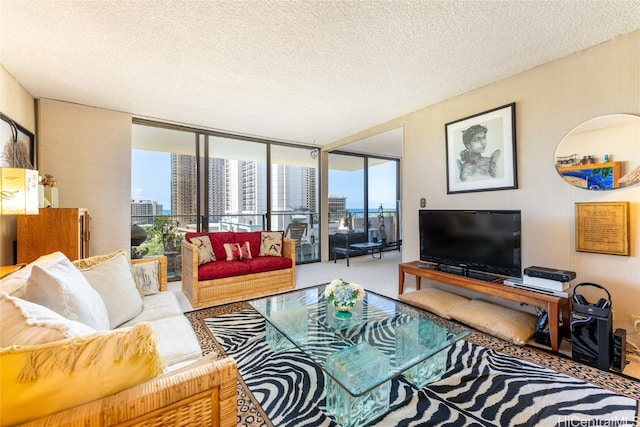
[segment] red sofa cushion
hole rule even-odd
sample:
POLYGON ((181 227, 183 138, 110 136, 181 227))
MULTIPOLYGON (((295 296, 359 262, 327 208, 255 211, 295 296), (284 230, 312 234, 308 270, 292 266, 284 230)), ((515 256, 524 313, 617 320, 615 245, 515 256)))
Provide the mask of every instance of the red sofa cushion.
POLYGON ((276 270, 281 269, 292 268, 292 259, 285 257, 262 257, 256 257, 250 260, 243 261, 249 266, 251 273, 259 273, 263 272, 276 270))
POLYGON ((241 275, 247 274, 251 273, 250 266, 245 261, 226 261, 224 257, 222 260, 214 261, 203 264, 198 267, 198 279, 199 281, 216 279, 241 275))
POLYGON ((216 256, 216 260, 226 260, 226 252, 224 248, 224 243, 235 243, 234 232, 211 232, 207 234, 209 234, 212 245, 213 250, 216 256))

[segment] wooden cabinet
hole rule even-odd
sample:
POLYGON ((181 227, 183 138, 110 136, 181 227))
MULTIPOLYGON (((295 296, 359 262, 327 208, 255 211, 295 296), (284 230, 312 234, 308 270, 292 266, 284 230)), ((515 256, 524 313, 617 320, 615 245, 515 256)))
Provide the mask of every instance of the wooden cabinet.
POLYGON ((546 309, 549 315, 549 325, 552 351, 557 352, 559 347, 560 340, 559 321, 561 316, 563 320, 563 327, 568 330, 570 324, 569 320, 571 309, 571 304, 568 298, 508 286, 501 284, 505 277, 501 277, 493 282, 485 282, 468 277, 460 276, 427 268, 419 268, 424 265, 420 260, 399 264, 398 294, 404 293, 405 274, 413 274, 416 279, 415 289, 420 291, 420 279, 424 278, 468 289, 473 291, 506 299, 546 309))
POLYGON ((82 208, 43 208, 39 210, 39 215, 22 215, 17 217, 17 263, 29 263, 41 256, 57 251, 61 251, 71 260, 89 257, 90 229, 90 219, 89 210, 82 208))

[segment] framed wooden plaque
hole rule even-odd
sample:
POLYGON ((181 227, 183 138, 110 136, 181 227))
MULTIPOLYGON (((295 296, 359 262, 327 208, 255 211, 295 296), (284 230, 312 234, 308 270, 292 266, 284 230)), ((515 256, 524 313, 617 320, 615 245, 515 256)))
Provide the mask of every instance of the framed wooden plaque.
POLYGON ((598 202, 596 203, 576 203, 576 251, 628 256, 630 255, 629 210, 629 202, 598 202))

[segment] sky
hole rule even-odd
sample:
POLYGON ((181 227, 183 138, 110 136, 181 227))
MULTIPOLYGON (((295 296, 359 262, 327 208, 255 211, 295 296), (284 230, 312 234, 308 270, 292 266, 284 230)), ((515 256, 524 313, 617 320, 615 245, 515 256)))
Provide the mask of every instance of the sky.
MULTIPOLYGON (((148 200, 155 201, 163 206, 163 210, 171 210, 171 170, 170 153, 133 149, 132 156, 131 199, 136 200, 148 200)), ((369 207, 377 209, 381 202, 385 210, 396 209, 395 184, 395 162, 386 162, 370 168, 369 179, 370 194, 369 207)), ((329 177, 329 191, 331 195, 343 196, 347 197, 347 209, 362 209, 364 201, 363 194, 363 172, 348 172, 332 170, 329 177)))
POLYGON ((148 200, 155 201, 163 206, 163 210, 167 210, 171 209, 171 170, 170 153, 133 149, 132 154, 131 198, 136 201, 141 200, 148 200))
MULTIPOLYGON (((369 208, 377 209, 381 202, 385 210, 395 210, 396 206, 396 195, 395 162, 387 162, 370 168, 369 177, 369 208)), ((362 171, 351 172, 331 170, 329 177, 329 194, 337 196, 346 196, 346 209, 362 209, 364 204, 363 185, 364 176, 362 171)))

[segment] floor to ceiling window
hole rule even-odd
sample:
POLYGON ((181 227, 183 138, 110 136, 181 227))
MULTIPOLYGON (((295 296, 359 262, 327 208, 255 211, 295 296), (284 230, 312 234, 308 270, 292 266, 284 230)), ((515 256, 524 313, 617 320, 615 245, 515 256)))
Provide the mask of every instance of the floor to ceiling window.
MULTIPOLYGON (((319 260, 318 217, 318 156, 312 156, 312 148, 280 144, 275 142, 218 134, 201 130, 176 128, 142 121, 133 124, 132 137, 132 187, 131 191, 132 239, 132 254, 139 256, 164 253, 179 259, 179 241, 187 231, 225 231, 284 230, 295 239, 299 262, 319 260), (292 234, 292 223, 308 225, 301 236, 292 234), (134 242, 134 235, 144 237, 141 242, 134 242), (167 240, 174 242, 174 246, 162 244, 167 240)), ((179 277, 178 269, 172 275, 179 277)))
POLYGON ((209 136, 207 181, 208 219, 208 231, 250 231, 263 230, 267 228, 265 221, 267 210, 267 145, 263 143, 247 141, 215 136, 209 136))
POLYGON ((271 216, 271 228, 284 230, 287 237, 293 238, 296 242, 296 255, 298 262, 318 260, 320 258, 319 245, 318 196, 318 169, 317 150, 313 150, 306 147, 299 147, 271 144, 271 216))
POLYGON ((399 208, 398 187, 398 161, 371 157, 367 157, 367 180, 368 186, 367 191, 369 226, 369 234, 374 238, 390 242, 395 242, 399 240, 399 233, 398 212, 399 208))
POLYGON ((365 189, 364 185, 365 173, 365 157, 331 153, 328 157, 328 191, 329 225, 328 234, 333 234, 338 231, 343 231, 363 229, 363 217, 365 210, 365 189))
POLYGON ((397 242, 401 240, 399 222, 399 187, 398 183, 399 169, 399 160, 358 154, 340 153, 330 153, 328 157, 329 207, 329 235, 339 232, 352 231, 362 231, 368 233, 369 241, 382 240, 386 242, 397 242))
POLYGON ((196 149, 196 133, 179 130, 134 124, 132 127, 131 206, 132 240, 132 256, 137 257, 149 255, 166 254, 168 262, 168 279, 180 279, 180 241, 187 229, 195 229, 194 225, 197 221, 197 189, 195 153, 196 149))

